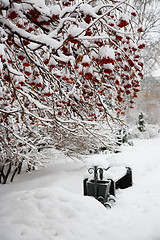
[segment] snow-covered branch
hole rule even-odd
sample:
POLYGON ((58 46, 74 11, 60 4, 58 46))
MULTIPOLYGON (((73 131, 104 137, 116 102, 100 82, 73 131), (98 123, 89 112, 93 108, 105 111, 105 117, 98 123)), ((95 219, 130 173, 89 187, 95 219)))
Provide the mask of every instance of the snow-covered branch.
POLYGON ((140 90, 140 82, 143 77, 143 62, 141 58, 141 50, 146 46, 142 39, 143 32, 136 9, 126 0, 96 1, 83 2, 68 0, 33 1, 13 0, 8 1, 2 0, 0 6, 0 110, 0 122, 5 130, 5 140, 15 152, 20 150, 19 146, 23 145, 23 151, 27 153, 30 147, 27 148, 30 137, 37 140, 36 136, 47 137, 54 147, 61 148, 70 149, 70 140, 74 144, 88 140, 87 147, 96 144, 114 145, 116 141, 115 131, 124 124, 123 117, 127 108, 133 107, 134 99, 140 90), (16 136, 22 136, 23 140, 16 136), (16 138, 18 143, 16 146, 16 138))

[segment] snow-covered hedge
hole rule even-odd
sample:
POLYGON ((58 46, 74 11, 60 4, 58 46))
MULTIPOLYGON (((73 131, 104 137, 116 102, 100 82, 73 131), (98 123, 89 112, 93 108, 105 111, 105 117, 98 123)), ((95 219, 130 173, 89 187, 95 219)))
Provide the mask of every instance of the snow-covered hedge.
POLYGON ((160 126, 158 125, 149 124, 145 124, 145 131, 141 132, 138 130, 137 126, 135 126, 131 127, 131 128, 129 132, 130 132, 130 136, 132 139, 135 138, 147 139, 151 138, 155 138, 160 136, 160 126))

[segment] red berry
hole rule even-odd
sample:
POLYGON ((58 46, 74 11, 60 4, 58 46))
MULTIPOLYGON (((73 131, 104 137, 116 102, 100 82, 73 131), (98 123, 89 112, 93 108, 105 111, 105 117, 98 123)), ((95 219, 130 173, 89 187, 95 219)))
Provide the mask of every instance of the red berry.
POLYGON ((144 63, 143 65, 143 62, 138 62, 138 65, 142 67, 143 67, 144 63))
POLYGON ((106 69, 108 68, 104 69, 104 73, 108 73, 108 74, 112 73, 112 69, 108 69, 110 68, 106 69))
POLYGON ((92 80, 93 77, 92 73, 88 72, 89 73, 85 73, 85 78, 88 80, 92 80))
POLYGON ((54 14, 53 14, 51 18, 53 19, 51 20, 55 20, 58 19, 58 15, 54 14))
POLYGON ((127 60, 130 66, 133 67, 134 65, 133 61, 130 59, 127 60))
POLYGON ((62 114, 63 113, 59 111, 58 114, 58 116, 61 116, 62 114))
POLYGON ((36 84, 36 87, 41 87, 42 88, 43 87, 42 82, 41 84, 40 82, 36 84))
POLYGON ((137 16, 136 12, 131 12, 131 15, 135 17, 137 16))
POLYGON ((84 20, 85 22, 89 24, 91 22, 91 18, 90 14, 87 14, 84 20))
POLYGON ((18 15, 15 11, 13 11, 9 13, 8 18, 12 19, 11 20, 15 19, 18 15))
POLYGON ((145 48, 145 44, 143 44, 145 43, 141 44, 137 47, 140 49, 141 49, 145 48))
POLYGON ((30 29, 25 30, 30 33, 35 30, 31 27, 28 28, 30 29))
POLYGON ((123 37, 119 35, 116 35, 116 39, 120 41, 124 38, 123 37))
POLYGON ((51 96, 53 94, 49 92, 45 92, 44 95, 45 96, 51 96))
POLYGON ((18 59, 22 61, 26 58, 22 55, 18 55, 18 59))
POLYGON ((82 62, 81 64, 85 67, 89 67, 91 65, 87 62, 82 62))
POLYGON ((46 66, 49 62, 49 59, 46 59, 43 61, 46 66))
POLYGON ((69 41, 74 44, 78 44, 80 42, 78 40, 74 39, 74 37, 70 35, 68 38, 69 41))
POLYGON ((23 28, 25 27, 21 24, 18 23, 16 24, 18 28, 23 28))
POLYGON ((125 20, 121 20, 119 24, 117 25, 121 28, 122 28, 128 25, 128 22, 125 20))
POLYGON ((114 82, 118 85, 120 85, 120 84, 119 80, 117 80, 114 82))
POLYGON ((50 26, 50 22, 43 22, 43 25, 46 26, 50 26))
POLYGON ((23 44, 26 46, 31 43, 27 40, 23 40, 23 44))
POLYGON ((32 75, 30 74, 32 73, 28 71, 24 71, 24 73, 28 76, 32 75))
POLYGON ((100 41, 96 40, 98 41, 93 42, 100 47, 104 46, 103 45, 103 43, 104 42, 100 41))
POLYGON ((92 35, 92 31, 89 29, 87 29, 85 35, 86 36, 91 36, 92 35))
POLYGON ((66 1, 66 2, 61 3, 64 5, 62 6, 70 6, 71 4, 71 3, 66 1))
POLYGON ((141 27, 137 29, 137 32, 142 33, 140 32, 144 32, 143 28, 141 27))
POLYGON ((29 62, 25 62, 24 61, 23 66, 27 67, 31 65, 30 64, 29 62))
POLYGON ((114 59, 112 59, 108 57, 106 58, 107 57, 103 57, 100 61, 101 65, 111 63, 113 64, 115 62, 114 59))

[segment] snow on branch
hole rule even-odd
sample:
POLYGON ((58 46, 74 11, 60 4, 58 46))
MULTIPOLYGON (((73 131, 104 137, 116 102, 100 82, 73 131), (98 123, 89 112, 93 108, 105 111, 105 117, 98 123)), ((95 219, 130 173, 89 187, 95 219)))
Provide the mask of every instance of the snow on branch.
POLYGON ((143 62, 141 58, 141 52, 145 45, 142 38, 144 31, 139 20, 138 11, 127 0, 119 1, 93 1, 85 2, 70 0, 60 0, 40 1, 36 0, 28 1, 3 0, 0 4, 0 107, 1 111, 0 122, 5 128, 10 127, 11 131, 5 130, 6 140, 11 147, 16 150, 16 145, 12 138, 21 135, 28 140, 35 135, 51 138, 52 145, 61 148, 65 138, 68 146, 75 136, 78 144, 78 138, 91 139, 86 146, 103 142, 107 147, 111 142, 116 143, 113 139, 117 128, 124 124, 123 117, 127 108, 133 108, 134 100, 140 90, 140 82, 143 77, 143 62))

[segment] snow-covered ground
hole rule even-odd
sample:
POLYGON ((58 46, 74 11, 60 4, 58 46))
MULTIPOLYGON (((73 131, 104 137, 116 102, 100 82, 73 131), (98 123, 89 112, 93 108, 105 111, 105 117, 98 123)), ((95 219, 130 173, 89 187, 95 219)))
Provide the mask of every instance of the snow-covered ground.
POLYGON ((129 147, 124 146, 121 153, 109 155, 102 154, 86 157, 83 162, 79 162, 67 161, 61 157, 54 163, 45 168, 32 172, 32 175, 25 173, 16 176, 15 181, 6 185, 0 185, 0 240, 97 240, 160 240, 160 138, 155 139, 135 140, 134 145, 129 147), (107 209, 100 203, 92 197, 83 196, 83 192, 82 181, 87 169, 88 162, 92 162, 92 161, 102 160, 109 164, 117 164, 122 165, 126 164, 132 167, 133 173, 133 186, 123 190, 117 190, 116 196, 117 200, 112 209, 107 209))

